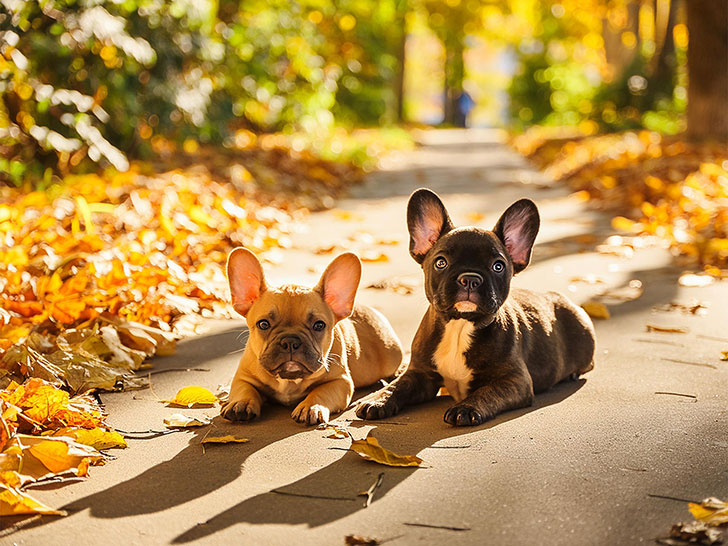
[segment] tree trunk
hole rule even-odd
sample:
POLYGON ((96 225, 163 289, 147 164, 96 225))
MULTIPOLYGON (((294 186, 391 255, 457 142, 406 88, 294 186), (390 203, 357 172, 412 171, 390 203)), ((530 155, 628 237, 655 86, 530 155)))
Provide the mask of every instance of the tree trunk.
POLYGON ((687 131, 688 137, 694 140, 715 139, 728 142, 728 2, 724 0, 687 0, 686 5, 689 39, 687 56, 688 60, 688 78, 687 131))
POLYGON ((446 58, 445 71, 444 110, 444 123, 453 125, 457 127, 465 127, 465 120, 458 106, 458 101, 463 91, 464 69, 464 37, 461 27, 453 30, 445 39, 446 58))
POLYGON ((652 61, 650 80, 648 91, 652 96, 654 101, 660 98, 670 98, 674 90, 675 73, 677 68, 675 45, 673 33, 677 18, 678 0, 671 0, 667 5, 668 13, 658 17, 656 12, 656 32, 655 41, 657 49, 652 61))

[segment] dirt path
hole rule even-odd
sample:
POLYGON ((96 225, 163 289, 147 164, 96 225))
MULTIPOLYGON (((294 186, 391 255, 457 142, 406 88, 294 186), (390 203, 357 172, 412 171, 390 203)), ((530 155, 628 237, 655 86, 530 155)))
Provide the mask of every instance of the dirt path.
MULTIPOLYGON (((272 283, 288 280, 314 283, 334 254, 314 253, 333 245, 373 256, 384 253, 389 261, 365 263, 360 300, 384 311, 407 347, 426 306, 419 267, 408 256, 404 213, 408 194, 423 185, 440 192, 455 222, 491 227, 508 204, 524 195, 537 200, 543 220, 532 265, 514 280, 515 286, 563 291, 580 303, 599 292, 639 279, 645 291, 640 298, 611 305, 612 319, 597 322, 598 352, 595 370, 579 383, 562 385, 538 397, 532 409, 510 412, 478 428, 451 428, 442 421, 448 398, 407 411, 386 422, 350 422, 357 439, 373 429, 382 444, 402 453, 418 453, 429 465, 421 470, 378 467, 345 450, 349 440, 327 439, 327 433, 297 425, 285 408, 266 406, 261 421, 236 426, 215 419, 214 435, 231 433, 251 439, 247 444, 212 446, 203 453, 199 443, 206 429, 130 441, 130 450, 112 452, 118 459, 93 471, 90 480, 68 487, 33 491, 41 501, 70 510, 68 518, 42 518, 0 538, 2 544, 156 544, 179 543, 282 545, 342 545, 348 533, 390 540, 393 545, 427 544, 470 545, 635 544, 666 535, 673 522, 691 520, 686 503, 648 496, 659 495, 689 499, 728 495, 728 363, 719 361, 721 350, 728 350, 728 284, 693 289, 680 287, 668 251, 657 247, 636 250, 631 258, 595 253, 593 248, 611 234, 607 216, 589 210, 560 185, 552 185, 500 142, 500 134, 490 131, 444 131, 424 134, 422 148, 393 158, 333 211, 311 216, 306 232, 295 235, 293 248, 280 253, 281 263, 267 268, 272 283), (705 315, 653 310, 671 302, 691 304, 695 299, 709 305, 705 315), (412 289, 411 295, 367 287, 373 283, 392 279, 412 289), (369 508, 357 494, 372 485, 381 471, 385 476, 369 508), (688 333, 647 333, 647 323, 688 328, 688 333), (412 526, 407 523, 463 528, 459 530, 412 526), (592 275, 599 283, 578 282, 592 275)), ((230 379, 240 354, 242 322, 218 324, 210 334, 184 343, 176 355, 155 361, 156 369, 194 367, 211 371, 166 373, 153 377, 155 394, 168 399, 182 386, 201 385, 213 389, 230 379)), ((114 426, 127 431, 161 430, 163 417, 178 411, 162 407, 149 391, 103 395, 114 426)), ((351 410, 336 421, 354 420, 351 410)), ((215 415, 215 409, 187 412, 215 415)))

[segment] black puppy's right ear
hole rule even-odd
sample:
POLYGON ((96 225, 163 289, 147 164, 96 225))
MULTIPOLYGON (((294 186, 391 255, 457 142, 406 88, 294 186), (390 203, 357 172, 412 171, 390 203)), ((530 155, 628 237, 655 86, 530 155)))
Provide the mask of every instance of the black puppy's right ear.
POLYGON ((410 237, 409 251, 412 256, 418 263, 422 263, 427 253, 432 248, 439 238, 454 228, 446 209, 439 197, 431 190, 422 188, 415 191, 409 199, 407 210, 407 220, 410 237))

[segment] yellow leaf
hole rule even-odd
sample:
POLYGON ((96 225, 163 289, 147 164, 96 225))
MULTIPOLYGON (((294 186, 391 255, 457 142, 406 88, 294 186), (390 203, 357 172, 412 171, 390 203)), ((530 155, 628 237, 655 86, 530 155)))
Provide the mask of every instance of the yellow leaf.
POLYGON ((231 435, 225 435, 227 436, 212 437, 208 437, 204 438, 201 442, 202 444, 215 443, 221 444, 232 443, 245 443, 250 440, 246 438, 237 438, 231 435))
POLYGON ((485 216, 482 213, 478 212, 470 212, 466 214, 466 219, 470 222, 475 224, 479 223, 483 220, 485 216))
POLYGON ((360 214, 351 211, 341 210, 335 210, 331 212, 337 219, 347 221, 363 221, 364 217, 360 214))
POLYGON ((605 305, 599 302, 591 301, 586 301, 581 306, 587 313, 590 317, 598 319, 610 319, 611 315, 610 315, 609 311, 605 305))
POLYGON ((407 467, 420 466, 423 460, 414 455, 402 456, 396 454, 380 446, 377 439, 369 434, 364 440, 352 440, 351 449, 358 453, 366 459, 385 465, 397 467, 407 467))
POLYGON ((722 356, 721 357, 721 361, 728 361, 728 351, 723 351, 721 352, 722 356))
POLYGON ((611 219, 611 224, 614 229, 618 231, 630 232, 635 231, 634 228, 636 222, 622 216, 618 216, 611 219))
POLYGON ((361 253, 360 258, 362 262, 389 262, 389 257, 385 254, 380 252, 374 251, 365 251, 361 253))
POLYGON ((690 331, 686 328, 682 327, 665 327, 651 324, 647 324, 646 328, 648 332, 676 333, 687 333, 690 331))
POLYGON ((691 513, 696 519, 709 525, 717 526, 728 523, 728 503, 714 497, 704 499, 700 504, 689 503, 689 509, 691 513))
POLYGON ((29 495, 9 486, 0 483, 0 516, 11 516, 23 514, 33 514, 56 515, 66 516, 67 512, 60 510, 55 510, 41 503, 29 495))
POLYGON ((93 447, 98 450, 114 448, 124 448, 129 447, 121 434, 115 431, 110 431, 97 427, 92 429, 76 428, 66 427, 55 432, 52 436, 66 436, 74 439, 81 444, 93 447))
POLYGON ((164 424, 170 428, 176 428, 195 427, 208 425, 213 421, 209 416, 191 417, 180 413, 176 413, 168 417, 164 418, 164 424))
POLYGON ((217 402, 217 397, 207 389, 203 387, 193 386, 189 386, 181 389, 173 400, 168 400, 162 401, 173 406, 187 407, 189 408, 195 406, 210 406, 217 402))
POLYGON ((99 452, 92 448, 76 442, 69 438, 40 439, 33 437, 27 437, 20 442, 26 442, 32 438, 28 451, 34 456, 49 470, 53 473, 61 473, 70 470, 80 476, 86 475, 88 463, 85 459, 91 458, 95 460, 104 459, 99 452))

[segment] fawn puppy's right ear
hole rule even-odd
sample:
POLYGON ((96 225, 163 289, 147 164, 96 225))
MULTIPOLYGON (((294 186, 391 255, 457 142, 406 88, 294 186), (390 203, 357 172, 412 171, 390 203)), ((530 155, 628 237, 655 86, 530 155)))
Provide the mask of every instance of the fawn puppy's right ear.
POLYGON ((256 256, 249 250, 243 247, 238 247, 230 252, 227 263, 227 274, 229 282, 233 306, 236 312, 245 317, 254 303, 266 289, 266 285, 262 267, 256 256))

